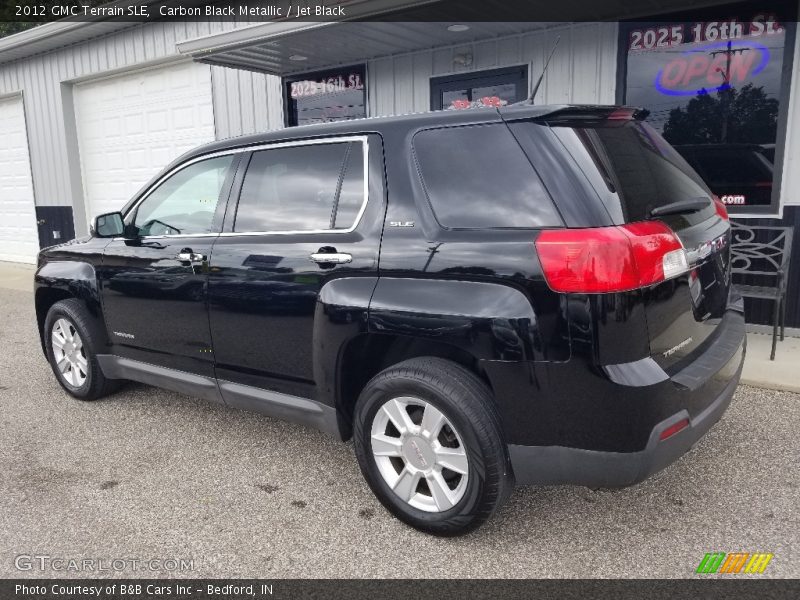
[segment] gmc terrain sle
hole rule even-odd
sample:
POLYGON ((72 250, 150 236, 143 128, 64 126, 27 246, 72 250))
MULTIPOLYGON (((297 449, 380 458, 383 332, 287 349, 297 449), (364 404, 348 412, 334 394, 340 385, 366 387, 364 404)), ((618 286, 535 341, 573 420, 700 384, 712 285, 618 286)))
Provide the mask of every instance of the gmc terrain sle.
POLYGON ((93 400, 110 392, 120 380, 134 380, 307 424, 353 442, 361 470, 379 500, 405 523, 434 534, 455 535, 474 529, 499 507, 517 483, 623 486, 640 481, 685 453, 723 415, 739 380, 746 345, 741 300, 730 297, 729 226, 726 210, 687 163, 631 108, 523 105, 319 124, 212 143, 185 154, 144 187, 120 212, 97 217, 91 236, 41 251, 34 296, 42 345, 61 386, 78 399, 93 400))

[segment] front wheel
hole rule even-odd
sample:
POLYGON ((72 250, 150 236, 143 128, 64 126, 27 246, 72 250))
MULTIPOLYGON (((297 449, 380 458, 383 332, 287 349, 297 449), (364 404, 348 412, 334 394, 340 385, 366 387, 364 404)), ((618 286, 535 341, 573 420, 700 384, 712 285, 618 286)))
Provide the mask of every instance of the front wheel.
POLYGON ((406 361, 381 372, 368 383, 361 394, 355 410, 354 439, 356 453, 362 472, 371 488, 383 505, 402 521, 425 532, 443 536, 461 535, 475 529, 497 510, 513 489, 514 482, 498 417, 490 391, 482 381, 460 365, 438 358, 418 358, 406 361))
POLYGON ((55 303, 48 312, 45 322, 44 334, 47 356, 53 371, 62 387, 73 396, 82 400, 94 400, 114 391, 118 386, 118 380, 110 380, 105 377, 96 359, 97 351, 101 346, 101 335, 92 324, 81 302, 73 298, 55 303))

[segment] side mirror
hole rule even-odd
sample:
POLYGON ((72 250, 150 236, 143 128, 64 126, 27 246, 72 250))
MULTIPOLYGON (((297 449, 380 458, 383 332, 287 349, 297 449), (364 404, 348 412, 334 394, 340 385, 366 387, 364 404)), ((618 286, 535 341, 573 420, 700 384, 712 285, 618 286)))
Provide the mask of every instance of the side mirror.
POLYGON ((95 218, 92 230, 92 234, 97 237, 104 238, 117 237, 122 236, 125 232, 125 226, 121 212, 113 212, 100 215, 95 218))

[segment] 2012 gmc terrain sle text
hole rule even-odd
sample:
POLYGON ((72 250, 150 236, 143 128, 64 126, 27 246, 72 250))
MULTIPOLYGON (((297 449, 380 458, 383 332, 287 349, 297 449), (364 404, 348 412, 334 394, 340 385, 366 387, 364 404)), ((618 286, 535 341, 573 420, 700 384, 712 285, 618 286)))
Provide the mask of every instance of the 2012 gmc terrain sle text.
POLYGON ((35 303, 43 348, 61 385, 78 399, 93 400, 111 392, 121 380, 134 380, 311 425, 346 440, 352 436, 362 473, 381 502, 405 523, 437 535, 456 535, 475 529, 503 503, 515 484, 633 485, 684 454, 723 415, 739 380, 746 344, 741 300, 731 296, 728 213, 686 161, 628 107, 517 105, 312 125, 212 143, 185 154, 144 187, 121 211, 96 217, 91 236, 41 251, 35 282, 35 303))

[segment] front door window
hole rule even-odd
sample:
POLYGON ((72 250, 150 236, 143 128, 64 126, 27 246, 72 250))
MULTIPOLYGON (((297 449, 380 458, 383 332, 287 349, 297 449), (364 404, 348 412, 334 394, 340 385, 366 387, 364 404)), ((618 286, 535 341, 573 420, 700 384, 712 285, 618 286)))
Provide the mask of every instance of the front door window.
POLYGON ((191 164, 167 178, 142 201, 136 212, 134 222, 141 236, 168 235, 192 235, 214 232, 214 219, 221 192, 234 156, 226 155, 191 164))

